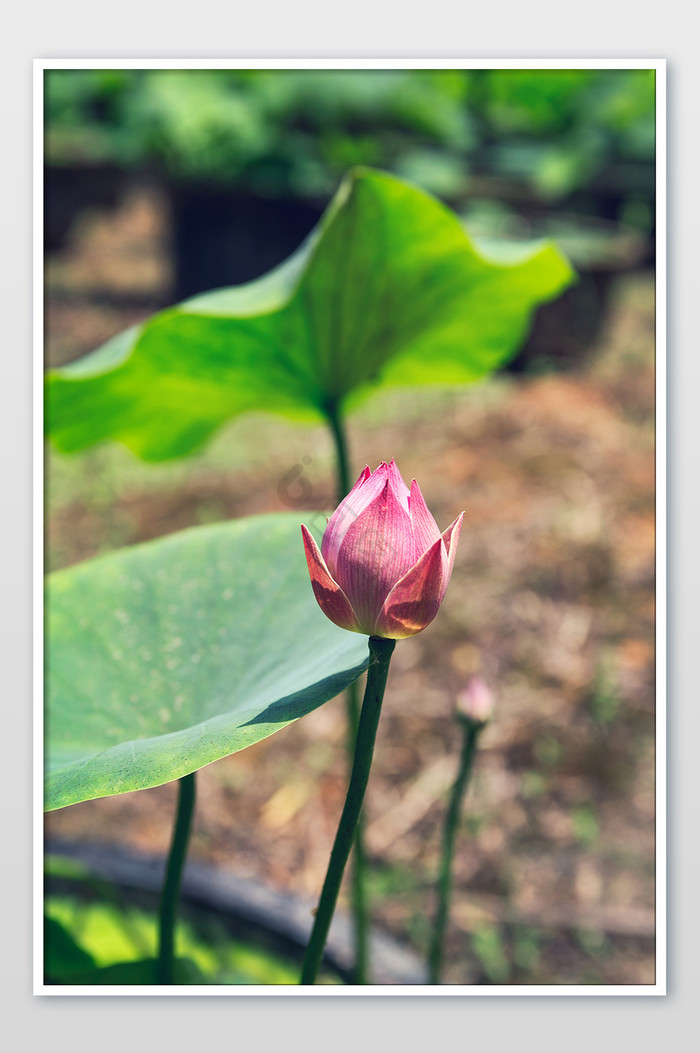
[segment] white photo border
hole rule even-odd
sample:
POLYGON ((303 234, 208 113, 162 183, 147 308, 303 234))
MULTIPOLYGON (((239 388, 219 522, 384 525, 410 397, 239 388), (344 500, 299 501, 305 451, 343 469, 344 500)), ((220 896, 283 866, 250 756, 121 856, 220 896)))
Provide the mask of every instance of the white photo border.
POLYGON ((51 996, 211 996, 354 997, 479 997, 664 996, 667 992, 667 698, 667 580, 666 576, 667 462, 667 333, 666 59, 594 58, 474 58, 250 58, 220 59, 190 58, 89 58, 34 59, 33 136, 33 299, 34 317, 33 362, 33 650, 35 655, 33 693, 33 994, 51 996), (54 69, 137 69, 144 69, 516 69, 643 69, 656 71, 656 258, 655 281, 656 309, 656 651, 656 965, 654 985, 527 985, 391 987, 372 985, 362 987, 258 985, 216 987, 206 986, 54 986, 43 984, 43 782, 44 705, 43 656, 44 478, 43 460, 44 284, 43 241, 43 72, 54 69))

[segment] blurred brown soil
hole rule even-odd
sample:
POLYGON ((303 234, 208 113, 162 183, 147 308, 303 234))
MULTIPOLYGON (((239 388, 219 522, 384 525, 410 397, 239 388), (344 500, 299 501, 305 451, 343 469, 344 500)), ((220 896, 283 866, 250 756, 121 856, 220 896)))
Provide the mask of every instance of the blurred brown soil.
MULTIPOLYGON (((446 981, 450 983, 648 984, 654 981, 654 308, 652 275, 642 272, 619 279, 602 339, 585 364, 567 375, 495 379, 480 387, 411 397, 396 391, 352 417, 349 434, 356 468, 394 456, 406 477, 416 477, 442 529, 464 508, 467 513, 450 590, 436 622, 396 648, 367 801, 367 839, 372 861, 373 914, 378 925, 422 949, 428 937, 445 804, 460 746, 452 715, 455 696, 471 673, 481 670, 497 693, 496 717, 484 733, 459 841, 446 981)), ((201 771, 191 856, 314 898, 320 889, 346 785, 344 704, 338 698, 279 734, 201 771)), ((195 460, 178 482, 118 486, 107 501, 90 501, 90 489, 64 503, 55 497, 49 510, 49 555, 54 566, 213 518, 279 509, 279 460, 271 458, 219 470, 195 460)), ((134 266, 152 295, 167 297, 166 220, 157 201, 142 193, 115 216, 95 216, 48 269, 47 343, 52 362, 72 358, 149 311, 89 301, 88 292, 133 290, 134 266), (108 261, 121 251, 122 268, 108 261)), ((108 839, 146 851, 166 851, 175 797, 173 785, 77 805, 48 816, 47 830, 63 838, 108 839)), ((279 424, 293 451, 318 450, 318 464, 331 466, 324 431, 279 424)), ((311 504, 331 504, 332 486, 327 473, 311 504)))

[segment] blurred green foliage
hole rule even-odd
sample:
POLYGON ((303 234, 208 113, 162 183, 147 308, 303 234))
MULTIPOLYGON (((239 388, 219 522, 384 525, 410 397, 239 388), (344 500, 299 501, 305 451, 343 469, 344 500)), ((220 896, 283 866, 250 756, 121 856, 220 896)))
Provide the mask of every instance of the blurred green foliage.
MULTIPOLYGON (((70 984, 121 983, 154 983, 147 970, 152 969, 158 941, 158 921, 155 913, 129 902, 121 888, 107 879, 98 876, 82 863, 65 856, 51 853, 45 857, 45 875, 63 885, 63 891, 50 891, 45 900, 45 970, 48 983, 70 984)), ((282 953, 253 941, 232 937, 218 914, 200 909, 193 909, 178 924, 177 943, 183 983, 234 984, 297 984, 299 963, 282 953)), ((336 984, 342 982, 329 969, 324 969, 319 983, 336 984)))
MULTIPOLYGON (((157 917, 139 908, 100 902, 92 902, 67 895, 49 897, 47 901, 47 973, 51 983, 128 983, 153 982, 133 976, 99 978, 89 977, 88 969, 92 964, 101 970, 121 965, 125 972, 127 962, 133 972, 151 962, 157 946, 157 917)), ((203 935, 190 921, 181 921, 178 926, 178 952, 196 967, 197 973, 189 982, 215 984, 295 984, 298 979, 298 965, 269 950, 229 938, 221 926, 203 935)), ((339 982, 324 975, 322 983, 339 982)))
POLYGON ((469 173, 482 173, 518 180, 543 199, 560 199, 603 173, 628 185, 633 212, 653 185, 655 73, 651 70, 618 69, 354 70, 234 70, 63 69, 46 71, 46 154, 50 163, 114 162, 121 166, 156 166, 177 179, 234 182, 263 194, 328 197, 344 171, 357 163, 386 168, 453 202, 466 193, 469 173))
POLYGON ((563 749, 559 740, 549 733, 538 736, 535 741, 533 749, 536 760, 546 769, 551 769, 556 767, 559 763, 562 757, 563 749))
POLYGON ((512 939, 512 959, 514 968, 526 975, 531 975, 537 972, 540 966, 542 938, 542 932, 537 928, 526 925, 514 927, 512 939))
POLYGON ((510 981, 511 966, 508 952, 499 926, 484 923, 476 928, 472 936, 472 949, 482 968, 484 973, 491 984, 506 984, 510 981))
MULTIPOLYGON (((354 164, 415 165, 414 141, 462 150, 472 142, 470 117, 463 104, 466 84, 458 71, 244 70, 53 70, 46 73, 47 156, 51 161, 115 161, 126 166, 156 160, 177 177, 238 181, 261 192, 327 196, 343 172, 354 164)), ((432 159, 437 171, 445 163, 432 159)))
POLYGON ((572 809, 572 819, 575 837, 579 843, 586 847, 590 847, 594 845, 599 837, 599 826, 595 808, 591 803, 584 803, 572 809))
POLYGON ((588 701, 588 710, 591 722, 602 731, 616 722, 620 715, 621 702, 614 656, 607 648, 599 657, 593 682, 591 695, 588 701))
POLYGON ((500 70, 489 72, 484 110, 489 137, 501 139, 496 149, 496 166, 502 173, 527 178, 545 196, 557 197, 587 182, 607 163, 625 161, 651 162, 654 156, 655 142, 654 104, 655 83, 653 70, 500 70))

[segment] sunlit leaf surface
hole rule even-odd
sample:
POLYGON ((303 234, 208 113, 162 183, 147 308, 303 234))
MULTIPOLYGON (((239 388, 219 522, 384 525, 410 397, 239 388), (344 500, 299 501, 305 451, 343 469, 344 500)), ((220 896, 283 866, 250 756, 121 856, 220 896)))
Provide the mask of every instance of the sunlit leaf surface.
POLYGON ((522 258, 506 262, 484 257, 469 239, 457 217, 434 198, 391 175, 362 168, 350 173, 307 242, 284 264, 255 282, 203 295, 160 313, 117 337, 96 352, 49 375, 47 393, 47 424, 53 442, 66 453, 109 439, 120 440, 145 460, 163 460, 188 454, 203 444, 225 421, 245 411, 262 409, 300 418, 323 418, 332 408, 354 400, 378 385, 468 384, 495 370, 512 356, 525 338, 535 307, 559 294, 574 278, 570 266, 552 243, 541 243, 522 258))
POLYGON ((319 610, 308 578, 298 516, 286 513, 254 517, 190 530, 79 564, 49 576, 47 590, 46 809, 162 784, 255 743, 339 694, 367 666, 367 637, 336 628, 319 610))

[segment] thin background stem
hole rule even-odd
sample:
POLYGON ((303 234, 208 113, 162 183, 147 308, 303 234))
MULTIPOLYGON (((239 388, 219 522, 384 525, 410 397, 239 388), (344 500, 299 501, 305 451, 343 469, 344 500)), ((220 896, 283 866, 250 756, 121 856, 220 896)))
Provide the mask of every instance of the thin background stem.
MULTIPOLYGON (((351 898, 355 945, 355 959, 354 982, 359 985, 369 984, 369 915, 367 897, 367 865, 364 838, 364 821, 361 813, 358 823, 353 852, 351 883, 351 898)), ((336 459, 336 477, 337 505, 349 493, 351 486, 348 446, 341 408, 336 400, 327 405, 327 418, 334 442, 336 459)), ((348 743, 348 763, 352 764, 360 712, 359 691, 358 681, 354 681, 345 692, 346 714, 349 728, 348 743)))
POLYGON ((182 874, 190 832, 195 800, 195 772, 179 779, 179 789, 176 818, 161 897, 159 917, 159 947, 156 971, 157 983, 169 985, 174 982, 174 928, 182 874))
POLYGON ((458 774, 452 790, 443 832, 443 845, 438 886, 438 901, 428 960, 429 984, 439 984, 441 979, 445 936, 447 925, 452 886, 452 871, 454 851, 462 804, 468 785, 479 735, 483 725, 464 719, 457 718, 463 729, 463 743, 458 774))
POLYGON ((337 503, 339 504, 351 489, 349 458, 347 439, 341 407, 336 400, 327 404, 326 411, 328 423, 334 440, 336 460, 336 491, 337 503))
POLYGON ((345 868, 356 832, 371 767, 373 752, 390 661, 396 641, 382 638, 369 637, 370 659, 364 698, 357 731, 354 759, 346 798, 330 858, 329 864, 304 961, 300 982, 307 985, 315 982, 335 907, 345 868))

